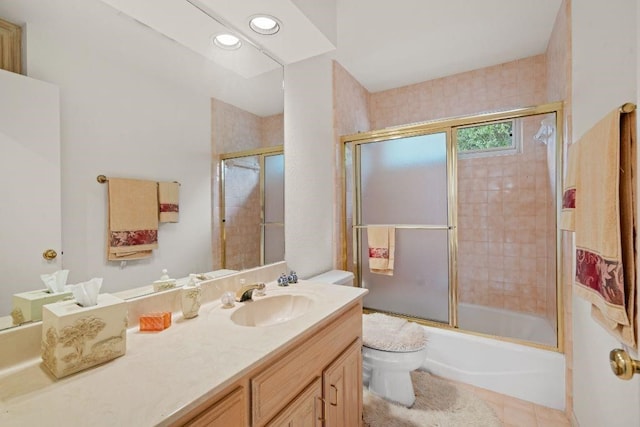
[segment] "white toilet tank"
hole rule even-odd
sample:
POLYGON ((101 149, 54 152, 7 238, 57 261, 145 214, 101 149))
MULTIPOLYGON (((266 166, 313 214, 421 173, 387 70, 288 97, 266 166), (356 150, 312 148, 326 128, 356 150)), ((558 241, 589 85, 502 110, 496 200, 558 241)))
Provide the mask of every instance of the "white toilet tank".
POLYGON ((316 276, 307 279, 307 280, 320 283, 327 283, 340 285, 347 286, 354 286, 354 276, 352 272, 345 271, 341 270, 331 270, 316 276))

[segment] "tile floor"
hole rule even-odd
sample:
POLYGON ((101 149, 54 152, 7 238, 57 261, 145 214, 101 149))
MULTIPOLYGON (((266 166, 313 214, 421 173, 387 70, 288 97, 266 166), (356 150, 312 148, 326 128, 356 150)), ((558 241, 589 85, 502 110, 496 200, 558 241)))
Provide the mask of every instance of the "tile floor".
POLYGON ((465 384, 459 383, 454 383, 459 387, 464 388, 476 394, 492 407, 504 425, 506 427, 571 427, 571 423, 566 416, 563 411, 553 409, 538 405, 522 400, 465 384))

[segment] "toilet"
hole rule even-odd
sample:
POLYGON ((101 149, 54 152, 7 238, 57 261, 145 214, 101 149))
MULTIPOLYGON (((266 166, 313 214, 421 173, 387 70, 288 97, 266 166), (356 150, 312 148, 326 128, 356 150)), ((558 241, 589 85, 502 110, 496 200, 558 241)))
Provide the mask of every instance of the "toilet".
MULTIPOLYGON (((379 313, 363 314, 363 384, 371 392, 388 400, 410 408, 416 400, 410 373, 422 366, 426 356, 426 339, 423 327, 413 322, 409 322, 403 319, 379 313)), ((332 270, 306 280, 322 283, 329 283, 348 286, 353 286, 354 273, 338 270, 332 270)))

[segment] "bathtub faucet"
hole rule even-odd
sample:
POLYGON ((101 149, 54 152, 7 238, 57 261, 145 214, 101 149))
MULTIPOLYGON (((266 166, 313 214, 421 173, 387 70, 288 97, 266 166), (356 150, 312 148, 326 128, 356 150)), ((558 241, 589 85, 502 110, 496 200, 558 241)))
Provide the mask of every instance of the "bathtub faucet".
POLYGON ((255 284, 246 285, 242 286, 236 293, 235 298, 237 302, 244 302, 251 299, 255 290, 262 290, 266 287, 264 283, 253 283, 255 284))

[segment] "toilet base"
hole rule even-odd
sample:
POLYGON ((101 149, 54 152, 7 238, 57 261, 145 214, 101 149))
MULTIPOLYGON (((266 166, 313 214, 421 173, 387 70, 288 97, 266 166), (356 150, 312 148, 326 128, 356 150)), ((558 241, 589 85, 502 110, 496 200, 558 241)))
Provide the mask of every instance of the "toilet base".
POLYGON ((409 371, 396 371, 394 372, 371 369, 367 388, 373 393, 388 400, 410 408, 415 403, 415 395, 409 371))

